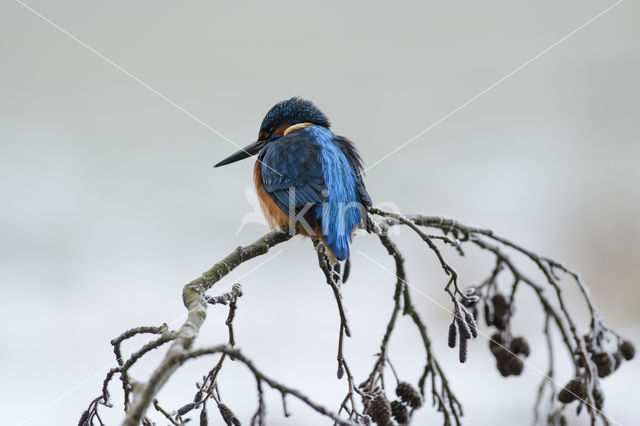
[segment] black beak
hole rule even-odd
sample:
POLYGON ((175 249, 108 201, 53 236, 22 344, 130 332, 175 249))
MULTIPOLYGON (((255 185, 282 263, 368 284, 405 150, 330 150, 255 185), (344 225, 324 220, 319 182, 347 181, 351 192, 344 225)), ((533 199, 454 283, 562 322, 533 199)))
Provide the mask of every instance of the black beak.
POLYGON ((233 163, 259 153, 264 146, 266 142, 265 140, 259 140, 241 149, 213 166, 218 167, 233 163))

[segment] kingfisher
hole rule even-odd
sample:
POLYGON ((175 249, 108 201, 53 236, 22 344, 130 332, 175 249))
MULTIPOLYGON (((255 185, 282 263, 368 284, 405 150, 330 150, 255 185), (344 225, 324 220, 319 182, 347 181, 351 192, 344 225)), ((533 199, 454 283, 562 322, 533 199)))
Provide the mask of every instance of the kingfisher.
POLYGON ((301 234, 323 242, 327 249, 327 254, 332 263, 349 258, 349 245, 356 228, 362 227, 371 233, 372 224, 366 209, 372 202, 363 182, 363 162, 355 146, 349 139, 331 132, 329 119, 310 101, 295 97, 276 103, 266 114, 259 129, 258 140, 241 149, 213 166, 220 167, 256 155, 257 159, 254 168, 254 182, 262 211, 271 229, 294 225, 301 234))

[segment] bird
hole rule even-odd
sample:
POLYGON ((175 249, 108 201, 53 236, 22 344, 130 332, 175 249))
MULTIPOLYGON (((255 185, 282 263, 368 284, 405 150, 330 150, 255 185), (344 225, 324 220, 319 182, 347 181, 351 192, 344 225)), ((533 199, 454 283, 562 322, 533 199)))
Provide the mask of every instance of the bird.
POLYGON ((324 244, 328 259, 334 264, 339 261, 348 260, 350 253, 349 246, 356 228, 361 227, 371 232, 373 224, 367 213, 367 208, 373 204, 363 181, 363 162, 354 144, 345 137, 336 135, 330 128, 330 121, 324 113, 310 101, 296 96, 277 103, 265 114, 260 127, 257 140, 217 163, 214 167, 220 167, 257 155, 253 177, 261 209, 271 229, 294 225, 298 232, 324 244))

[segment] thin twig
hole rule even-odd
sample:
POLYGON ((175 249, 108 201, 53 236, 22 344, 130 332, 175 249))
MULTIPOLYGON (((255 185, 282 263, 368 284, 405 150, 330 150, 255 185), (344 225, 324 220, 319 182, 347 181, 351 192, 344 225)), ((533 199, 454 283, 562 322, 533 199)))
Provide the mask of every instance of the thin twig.
POLYGON ((178 367, 173 360, 191 349, 195 338, 206 317, 207 304, 204 296, 205 292, 237 266, 255 257, 267 253, 270 248, 291 238, 292 234, 284 230, 274 230, 252 244, 244 247, 240 247, 197 279, 186 285, 183 291, 183 302, 188 311, 188 316, 186 321, 180 329, 177 337, 161 363, 152 374, 147 382, 141 384, 134 394, 134 400, 127 411, 125 420, 123 424, 127 426, 137 426, 141 420, 156 394, 178 367))

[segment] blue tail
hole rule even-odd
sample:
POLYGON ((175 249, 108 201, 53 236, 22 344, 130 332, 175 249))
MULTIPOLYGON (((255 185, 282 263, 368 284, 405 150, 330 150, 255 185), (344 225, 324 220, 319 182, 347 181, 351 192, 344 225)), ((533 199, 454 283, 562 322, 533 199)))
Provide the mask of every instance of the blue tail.
POLYGON ((349 256, 349 245, 353 230, 362 220, 361 212, 362 204, 357 189, 357 175, 343 151, 333 142, 334 135, 327 129, 316 126, 304 129, 313 134, 315 142, 321 146, 320 153, 324 180, 328 191, 327 196, 323 203, 314 207, 314 213, 326 243, 338 260, 346 260, 349 256))

